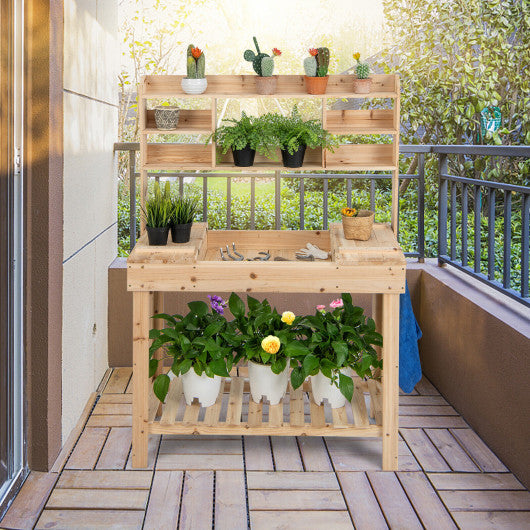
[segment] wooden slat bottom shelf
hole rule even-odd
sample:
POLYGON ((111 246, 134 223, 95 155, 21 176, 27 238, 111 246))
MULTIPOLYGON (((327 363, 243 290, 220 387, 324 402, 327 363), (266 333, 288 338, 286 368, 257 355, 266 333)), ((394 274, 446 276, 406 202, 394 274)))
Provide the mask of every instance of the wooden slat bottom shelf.
POLYGON ((382 437, 381 421, 382 415, 381 384, 374 381, 366 382, 356 378, 354 396, 351 403, 346 403, 345 407, 332 410, 328 403, 318 406, 313 402, 310 383, 306 382, 301 388, 294 390, 290 387, 284 399, 277 405, 271 405, 267 403, 256 403, 250 398, 248 378, 240 377, 233 377, 222 380, 221 389, 215 404, 206 408, 202 407, 195 401, 190 405, 186 405, 179 379, 172 379, 166 402, 159 411, 157 406, 150 406, 151 413, 147 431, 152 434, 192 434, 215 435, 228 434, 237 435, 313 436, 382 437))

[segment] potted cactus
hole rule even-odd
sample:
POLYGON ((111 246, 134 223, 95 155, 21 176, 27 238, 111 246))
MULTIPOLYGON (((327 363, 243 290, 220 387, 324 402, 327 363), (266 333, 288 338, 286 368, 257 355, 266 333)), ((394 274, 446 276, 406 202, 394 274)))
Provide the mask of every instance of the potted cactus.
POLYGON ((191 44, 187 47, 187 77, 182 79, 181 84, 183 91, 188 94, 201 94, 207 89, 207 81, 205 77, 205 56, 203 51, 191 44))
POLYGON ((368 63, 360 61, 360 53, 357 52, 353 54, 354 59, 356 59, 357 63, 355 70, 356 75, 353 79, 353 93, 370 93, 371 91, 372 80, 369 76, 370 71, 370 67, 368 63))
POLYGON ((304 63, 305 77, 307 92, 315 95, 324 94, 326 91, 328 80, 328 72, 330 56, 329 48, 324 47, 323 47, 309 49, 309 57, 304 58, 304 63))
POLYGON ((256 92, 261 95, 270 95, 275 93, 277 82, 277 76, 273 75, 274 67, 274 57, 281 56, 281 51, 277 48, 273 48, 272 53, 272 57, 265 53, 261 52, 257 40, 255 36, 253 38, 257 54, 248 48, 244 53, 244 59, 252 63, 253 68, 257 75, 256 80, 256 92))

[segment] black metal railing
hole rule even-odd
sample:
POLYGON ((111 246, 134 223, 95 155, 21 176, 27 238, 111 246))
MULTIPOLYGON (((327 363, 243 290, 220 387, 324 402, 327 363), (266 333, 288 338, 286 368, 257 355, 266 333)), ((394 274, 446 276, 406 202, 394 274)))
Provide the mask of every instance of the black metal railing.
MULTIPOLYGON (((438 237, 437 256, 440 264, 450 264, 530 307, 529 290, 529 223, 530 187, 469 178, 448 174, 448 157, 452 155, 467 157, 476 156, 515 157, 530 158, 530 146, 481 146, 401 145, 400 156, 417 156, 416 172, 412 174, 400 174, 400 181, 409 180, 417 182, 416 206, 417 218, 417 234, 415 248, 405 254, 422 262, 425 257, 425 177, 426 157, 436 157, 438 161, 438 237), (521 209, 520 233, 514 233, 520 247, 520 273, 514 275, 512 248, 513 216, 514 206, 521 209), (495 220, 501 218, 497 209, 496 192, 503 194, 503 249, 499 265, 496 262, 495 220), (488 222, 486 248, 484 253, 482 238, 484 219, 488 222), (473 196, 473 212, 469 213, 469 199, 473 196), (473 247, 469 246, 470 230, 473 238, 473 247), (487 208, 483 209, 484 195, 487 201, 487 208), (502 280, 497 279, 501 268, 502 280), (517 290, 511 287, 513 283, 518 285, 517 290), (472 217, 472 231, 468 221, 472 217), (474 266, 468 265, 471 258, 474 266), (485 266, 488 273, 482 272, 485 266)), ((369 180, 370 209, 375 209, 376 193, 376 181, 390 181, 391 174, 375 174, 290 173, 277 170, 275 173, 233 173, 167 172, 149 173, 149 177, 158 180, 162 177, 177 180, 179 192, 183 196, 186 177, 202 178, 202 219, 208 222, 208 179, 221 177, 226 179, 226 228, 231 230, 232 206, 232 179, 244 177, 250 179, 250 229, 256 229, 256 179, 274 179, 274 229, 282 228, 281 203, 282 179, 299 179, 299 227, 304 230, 306 223, 305 191, 307 181, 319 178, 322 182, 322 229, 328 229, 329 183, 336 179, 344 180, 346 184, 346 202, 351 207, 353 183, 360 180, 369 180)), ((136 165, 139 143, 115 143, 114 152, 126 152, 130 207, 129 221, 130 249, 134 247, 137 232, 136 207, 136 181, 139 176, 136 165)))

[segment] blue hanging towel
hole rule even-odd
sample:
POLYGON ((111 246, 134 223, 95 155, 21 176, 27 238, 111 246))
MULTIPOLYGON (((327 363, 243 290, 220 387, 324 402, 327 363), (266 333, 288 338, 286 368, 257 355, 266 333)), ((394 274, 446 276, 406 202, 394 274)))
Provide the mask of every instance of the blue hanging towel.
POLYGON ((400 295, 400 319, 399 342, 399 387, 406 393, 410 393, 422 377, 422 373, 419 355, 418 342, 422 334, 413 312, 408 283, 406 283, 406 292, 400 295))

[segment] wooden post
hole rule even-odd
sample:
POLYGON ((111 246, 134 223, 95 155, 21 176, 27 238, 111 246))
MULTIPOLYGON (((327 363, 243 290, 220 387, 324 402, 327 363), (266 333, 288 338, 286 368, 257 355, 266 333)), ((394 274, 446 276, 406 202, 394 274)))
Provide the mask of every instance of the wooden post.
POLYGON ((393 125, 396 131, 393 137, 393 158, 396 169, 392 171, 392 196, 391 219, 391 225, 394 232, 397 236, 398 230, 399 206, 399 153, 400 131, 400 78, 396 74, 395 79, 395 89, 397 96, 394 100, 393 117, 393 125))
POLYGON ((138 92, 138 103, 140 140, 140 203, 141 207, 140 214, 140 234, 144 233, 146 229, 146 223, 145 216, 142 209, 145 208, 148 188, 148 177, 147 172, 144 168, 147 162, 146 158, 147 148, 147 136, 144 132, 146 127, 147 100, 142 97, 143 92, 142 83, 139 87, 138 92))
POLYGON ((399 294, 382 294, 382 301, 383 368, 382 386, 383 392, 383 459, 382 466, 384 471, 398 471, 398 434, 399 376, 399 294))
MULTIPOLYGON (((376 325, 376 329, 380 334, 382 331, 382 294, 378 293, 374 293, 372 296, 372 317, 376 325)), ((371 398, 370 403, 370 417, 375 419, 375 408, 373 400, 371 398)), ((382 349, 379 347, 375 347, 379 360, 382 356, 382 349)), ((381 371, 379 368, 374 371, 374 377, 381 377, 381 371)))
MULTIPOLYGON (((155 292, 153 296, 153 315, 163 313, 164 311, 164 292, 155 292)), ((165 321, 161 319, 150 319, 154 328, 159 330, 165 328, 165 321)), ((164 371, 163 363, 159 363, 155 376, 157 376, 164 371)), ((159 359, 163 359, 163 350, 159 349, 155 354, 155 358, 159 359)), ((162 411, 162 403, 159 403, 157 415, 161 415, 162 411)))
POLYGON ((149 383, 148 362, 149 334, 149 319, 152 313, 153 295, 149 292, 133 292, 133 402, 132 445, 132 468, 147 468, 148 444, 148 433, 147 429, 148 413, 148 388, 149 383))

